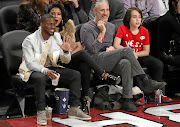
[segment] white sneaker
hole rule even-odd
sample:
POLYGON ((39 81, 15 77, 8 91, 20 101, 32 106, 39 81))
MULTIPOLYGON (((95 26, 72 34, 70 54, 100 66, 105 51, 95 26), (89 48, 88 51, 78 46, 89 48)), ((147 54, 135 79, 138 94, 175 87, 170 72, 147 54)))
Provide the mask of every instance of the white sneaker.
POLYGON ((86 114, 78 107, 70 107, 69 111, 68 112, 68 117, 74 119, 86 120, 90 120, 91 118, 92 117, 86 114))
POLYGON ((47 125, 46 112, 45 110, 41 111, 37 111, 37 124, 42 125, 47 125))

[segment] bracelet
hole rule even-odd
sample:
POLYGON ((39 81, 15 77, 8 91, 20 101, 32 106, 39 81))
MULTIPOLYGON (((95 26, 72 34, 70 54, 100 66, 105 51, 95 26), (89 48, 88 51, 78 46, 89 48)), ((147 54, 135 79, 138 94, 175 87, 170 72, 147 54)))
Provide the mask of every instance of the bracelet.
POLYGON ((105 40, 101 37, 97 37, 97 39, 101 39, 99 40, 103 41, 105 40))

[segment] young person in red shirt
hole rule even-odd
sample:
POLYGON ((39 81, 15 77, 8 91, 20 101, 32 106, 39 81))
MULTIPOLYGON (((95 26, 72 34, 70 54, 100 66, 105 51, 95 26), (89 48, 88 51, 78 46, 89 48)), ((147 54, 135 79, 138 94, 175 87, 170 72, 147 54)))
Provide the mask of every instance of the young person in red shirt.
MULTIPOLYGON (((150 55, 149 56, 150 51, 150 47, 149 34, 148 30, 145 27, 141 26, 142 17, 142 13, 140 9, 135 7, 133 7, 128 9, 123 20, 124 25, 119 26, 114 42, 114 46, 116 49, 125 47, 129 47, 132 48, 133 51, 135 56, 138 60, 141 65, 142 66, 147 67, 153 80, 160 81, 162 81, 163 70, 164 66, 162 62, 158 59, 150 55), (122 46, 121 43, 121 39, 122 41, 122 46)), ((172 100, 172 99, 166 96, 162 95, 162 102, 171 102, 172 100)), ((139 104, 144 104, 145 101, 143 97, 142 99, 137 102, 139 104)))

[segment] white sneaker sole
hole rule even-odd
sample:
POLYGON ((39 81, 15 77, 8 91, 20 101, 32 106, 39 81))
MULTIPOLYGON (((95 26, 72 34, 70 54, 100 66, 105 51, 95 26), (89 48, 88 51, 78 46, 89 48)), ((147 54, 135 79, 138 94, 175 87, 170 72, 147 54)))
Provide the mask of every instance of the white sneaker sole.
POLYGON ((73 119, 86 120, 91 120, 92 118, 91 117, 87 118, 78 117, 76 116, 72 116, 68 115, 69 118, 73 119))

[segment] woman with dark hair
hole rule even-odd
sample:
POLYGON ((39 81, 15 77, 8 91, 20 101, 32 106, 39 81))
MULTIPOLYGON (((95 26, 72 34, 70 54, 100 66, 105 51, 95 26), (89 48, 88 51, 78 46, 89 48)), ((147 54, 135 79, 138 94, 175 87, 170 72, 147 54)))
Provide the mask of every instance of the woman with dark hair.
POLYGON ((63 6, 67 13, 67 17, 70 19, 72 19, 75 25, 77 25, 85 23, 88 21, 88 17, 82 6, 82 2, 78 0, 51 0, 52 3, 57 3, 57 2, 61 4, 63 6))
POLYGON ((25 30, 31 32, 35 32, 38 28, 40 25, 40 20, 39 22, 41 14, 45 12, 45 4, 48 4, 49 2, 49 0, 24 0, 20 5, 20 9, 17 16, 17 29, 21 30, 25 30))
POLYGON ((65 67, 66 67, 77 70, 81 73, 81 77, 82 95, 82 102, 81 107, 84 112, 89 112, 88 109, 87 105, 89 86, 90 88, 90 77, 91 69, 95 71, 100 78, 107 80, 111 83, 116 83, 116 82, 119 78, 112 75, 110 75, 104 71, 101 67, 96 64, 94 60, 90 57, 88 53, 85 52, 82 48, 80 41, 77 41, 75 37, 75 27, 73 22, 70 18, 69 21, 66 17, 66 14, 61 4, 57 3, 52 3, 49 7, 48 11, 55 19, 56 23, 56 27, 58 27, 58 29, 62 37, 66 36, 70 36, 71 37, 71 41, 70 45, 71 49, 70 52, 72 56, 71 57, 71 61, 67 64, 60 63, 65 67))
POLYGON ((55 18, 56 22, 56 26, 58 29, 58 31, 62 31, 62 29, 65 24, 69 19, 67 18, 67 14, 65 10, 64 11, 64 7, 60 4, 56 2, 54 3, 52 3, 48 5, 48 13, 49 13, 55 18), (57 14, 55 13, 58 12, 57 14), (50 12, 51 10, 51 13, 50 12))
MULTIPOLYGON (((158 59, 150 55, 149 56, 150 48, 149 33, 147 29, 145 27, 141 26, 142 17, 142 13, 140 9, 135 7, 133 7, 128 9, 123 20, 124 25, 119 26, 114 42, 114 47, 117 49, 125 47, 129 47, 133 49, 134 54, 137 59, 142 66, 147 67, 153 80, 160 81, 164 81, 162 80, 163 70, 163 63, 158 59), (122 40, 122 44, 121 46, 121 42, 122 40)), ((173 99, 169 98, 168 97, 163 95, 162 98, 162 102, 171 102, 172 100, 173 99)))
POLYGON ((68 35, 70 36, 72 41, 71 42, 72 47, 70 51, 72 55, 78 51, 82 50, 82 46, 80 42, 80 40, 76 33, 75 33, 76 31, 75 26, 72 20, 67 17, 67 14, 63 6, 59 3, 53 3, 49 5, 48 9, 48 13, 50 13, 54 17, 56 22, 57 32, 61 32, 59 33, 63 36, 67 36, 68 35))
POLYGON ((157 35, 159 46, 160 54, 160 58, 166 63, 171 65, 180 66, 180 53, 178 54, 173 54, 173 55, 169 53, 170 45, 170 41, 173 40, 175 44, 180 42, 180 0, 169 0, 169 11, 164 15, 160 18, 158 28, 158 35, 157 35))

